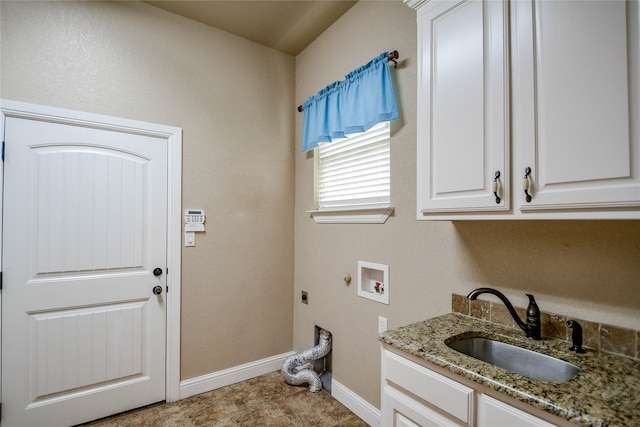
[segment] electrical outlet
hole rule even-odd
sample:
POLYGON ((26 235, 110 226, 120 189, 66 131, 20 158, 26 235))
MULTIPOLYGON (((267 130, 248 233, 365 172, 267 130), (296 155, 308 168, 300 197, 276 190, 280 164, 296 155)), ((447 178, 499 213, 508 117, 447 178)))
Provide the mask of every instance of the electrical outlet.
POLYGON ((301 294, 301 302, 305 304, 308 304, 308 293, 306 291, 302 291, 301 294))
POLYGON ((378 318, 378 333, 381 333, 387 331, 387 318, 380 316, 378 318))

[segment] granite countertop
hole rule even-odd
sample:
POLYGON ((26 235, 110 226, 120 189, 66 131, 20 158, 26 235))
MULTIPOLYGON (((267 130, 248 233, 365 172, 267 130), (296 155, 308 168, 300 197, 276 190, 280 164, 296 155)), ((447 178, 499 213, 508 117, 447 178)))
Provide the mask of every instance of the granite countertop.
POLYGON ((560 340, 548 340, 536 341, 528 340, 522 331, 455 313, 448 314, 381 333, 379 339, 393 347, 446 369, 456 374, 538 408, 566 419, 579 425, 603 427, 624 426, 640 426, 640 362, 632 359, 588 349, 586 354, 578 354, 568 351, 570 345, 560 340), (579 367, 581 371, 569 381, 558 383, 535 380, 513 373, 450 349, 444 341, 452 337, 466 337, 481 336, 495 339, 562 359, 579 367))

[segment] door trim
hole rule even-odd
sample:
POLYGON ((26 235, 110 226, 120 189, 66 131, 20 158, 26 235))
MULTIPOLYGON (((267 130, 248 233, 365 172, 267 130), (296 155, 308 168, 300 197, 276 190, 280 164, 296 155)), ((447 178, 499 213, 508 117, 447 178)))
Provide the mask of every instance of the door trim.
MULTIPOLYGON (((167 270, 166 281, 168 290, 167 297, 166 366, 165 401, 172 402, 180 399, 180 354, 181 266, 181 230, 182 224, 181 205, 182 128, 168 126, 96 114, 1 99, 0 100, 0 135, 4 142, 4 126, 6 117, 33 119, 55 123, 71 125, 81 125, 103 130, 120 131, 159 138, 167 140, 167 195, 167 270)), ((0 162, 0 189, 3 189, 3 164, 0 162)), ((0 196, 0 224, 2 220, 2 208, 3 198, 0 196)), ((0 253, 0 272, 2 266, 0 253)), ((0 311, 0 326, 2 321, 0 311)), ((0 290, 0 304, 2 293, 0 290)), ((0 226, 0 239, 2 238, 0 226)))

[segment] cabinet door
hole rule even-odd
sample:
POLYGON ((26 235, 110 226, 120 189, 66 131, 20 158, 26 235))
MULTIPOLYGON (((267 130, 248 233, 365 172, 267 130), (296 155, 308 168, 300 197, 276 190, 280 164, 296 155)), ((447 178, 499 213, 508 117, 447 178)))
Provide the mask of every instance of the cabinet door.
POLYGON ((463 425, 472 425, 473 420, 474 396, 474 390, 451 379, 388 351, 383 351, 382 362, 384 379, 400 386, 415 396, 453 419, 457 420, 463 425))
POLYGON ((478 415, 476 427, 511 427, 515 426, 522 427, 553 427, 553 425, 539 418, 520 410, 500 401, 485 395, 479 393, 478 398, 478 415))
POLYGON ((507 21, 506 4, 501 1, 469 1, 438 1, 430 2, 418 9, 418 50, 420 58, 418 65, 418 144, 417 148, 418 180, 417 184, 418 218, 424 218, 427 213, 507 210, 509 206, 508 134, 507 41, 506 33, 507 21), (494 195, 492 187, 496 171, 501 175, 496 181, 499 202, 494 195))
POLYGON ((602 208, 623 210, 640 204, 640 114, 638 10, 638 1, 539 1, 524 0, 512 2, 513 96, 512 114, 516 206, 521 210, 580 208, 593 211, 602 208), (527 181, 532 199, 527 203, 522 185, 526 167, 532 168, 527 181))
POLYGON ((424 404, 417 401, 388 385, 384 387, 382 399, 382 420, 381 425, 387 427, 461 427, 464 425, 454 421, 432 409, 424 404))

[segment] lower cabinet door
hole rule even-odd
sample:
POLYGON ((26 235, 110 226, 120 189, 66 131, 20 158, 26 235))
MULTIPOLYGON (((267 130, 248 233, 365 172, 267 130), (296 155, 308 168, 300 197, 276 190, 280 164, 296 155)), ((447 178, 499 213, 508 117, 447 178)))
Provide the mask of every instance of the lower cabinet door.
POLYGON ((419 400, 428 404, 430 408, 437 408, 439 412, 463 425, 472 425, 473 419, 473 410, 474 390, 434 371, 386 350, 383 354, 383 376, 389 382, 397 384, 403 389, 416 396, 419 400))
POLYGON ((554 427, 554 425, 514 407, 498 400, 482 394, 478 394, 477 417, 476 427, 511 427, 515 426, 522 427, 554 427))
POLYGON ((456 422, 425 405, 415 400, 396 389, 388 385, 384 387, 382 415, 383 417, 381 425, 387 427, 423 427, 432 426, 455 427, 460 427, 464 425, 456 422))

